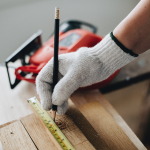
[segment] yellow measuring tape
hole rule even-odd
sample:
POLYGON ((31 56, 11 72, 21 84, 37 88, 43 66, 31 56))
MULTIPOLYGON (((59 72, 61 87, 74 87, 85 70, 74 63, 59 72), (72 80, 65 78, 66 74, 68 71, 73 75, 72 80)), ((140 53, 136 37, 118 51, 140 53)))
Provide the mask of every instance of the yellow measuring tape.
POLYGON ((45 125, 51 133, 62 148, 64 150, 75 150, 75 149, 68 140, 58 127, 53 120, 46 111, 41 108, 41 104, 40 103, 37 99, 38 98, 35 97, 28 99, 28 101, 33 108, 41 119, 45 125))

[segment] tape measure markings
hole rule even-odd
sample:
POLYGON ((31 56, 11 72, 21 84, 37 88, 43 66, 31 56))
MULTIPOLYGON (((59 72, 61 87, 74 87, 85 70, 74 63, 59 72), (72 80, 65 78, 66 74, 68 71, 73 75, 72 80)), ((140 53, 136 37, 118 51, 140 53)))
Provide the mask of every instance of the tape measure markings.
POLYGON ((36 112, 43 122, 54 137, 63 149, 64 150, 75 150, 75 149, 68 140, 58 127, 52 119, 48 114, 46 111, 41 108, 40 103, 37 99, 38 98, 34 97, 29 99, 28 100, 28 101, 36 112))

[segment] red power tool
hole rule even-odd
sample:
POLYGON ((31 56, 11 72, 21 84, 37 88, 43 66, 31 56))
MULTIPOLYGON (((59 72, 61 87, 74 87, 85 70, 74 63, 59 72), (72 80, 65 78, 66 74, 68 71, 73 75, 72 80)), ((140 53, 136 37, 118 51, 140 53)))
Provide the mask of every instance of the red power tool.
MULTIPOLYGON (((37 76, 40 71, 45 65, 53 56, 54 50, 54 36, 52 35, 50 39, 42 45, 41 37, 42 31, 39 31, 32 36, 22 45, 9 57, 7 58, 5 62, 7 70, 10 85, 11 89, 15 88, 21 80, 24 80, 30 82, 35 83, 36 76, 37 76), (21 66, 15 69, 15 80, 12 84, 12 82, 10 77, 9 68, 10 70, 9 63, 13 63, 17 61, 21 61, 21 66)), ((59 41, 59 54, 67 53, 76 51, 81 47, 92 47, 102 40, 102 37, 96 35, 97 28, 94 26, 88 23, 74 20, 70 20, 70 21, 63 22, 60 26, 59 41), (89 28, 91 31, 85 29, 89 28)), ((119 71, 120 70, 118 70, 107 79, 103 81, 80 89, 89 90, 100 88, 105 86, 110 83, 115 76, 116 76, 119 71)))

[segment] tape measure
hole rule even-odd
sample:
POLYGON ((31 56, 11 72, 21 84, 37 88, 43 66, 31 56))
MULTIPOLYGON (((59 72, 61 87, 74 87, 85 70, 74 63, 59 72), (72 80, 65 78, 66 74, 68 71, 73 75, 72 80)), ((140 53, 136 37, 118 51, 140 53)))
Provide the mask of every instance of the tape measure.
POLYGON ((41 104, 40 103, 37 99, 38 98, 34 97, 29 99, 28 100, 28 101, 32 107, 36 112, 43 122, 48 129, 51 133, 62 148, 64 150, 75 150, 75 149, 68 140, 58 127, 53 120, 46 111, 41 108, 41 104))

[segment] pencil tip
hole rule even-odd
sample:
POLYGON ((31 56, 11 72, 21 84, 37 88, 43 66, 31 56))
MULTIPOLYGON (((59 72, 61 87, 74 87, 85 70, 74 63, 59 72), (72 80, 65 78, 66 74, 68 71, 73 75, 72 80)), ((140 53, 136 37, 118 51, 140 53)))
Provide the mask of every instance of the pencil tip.
POLYGON ((56 111, 53 111, 53 121, 55 122, 56 115, 56 111))

